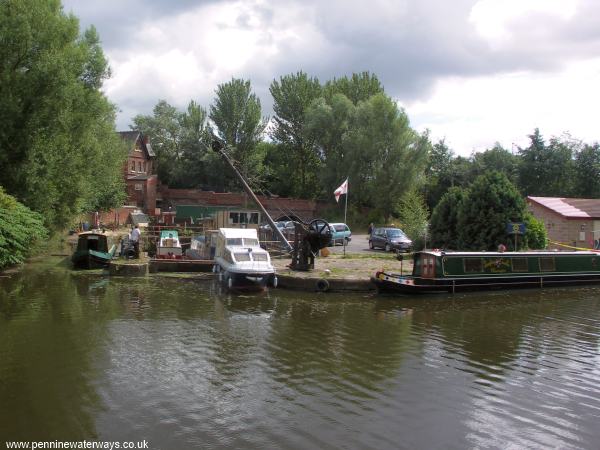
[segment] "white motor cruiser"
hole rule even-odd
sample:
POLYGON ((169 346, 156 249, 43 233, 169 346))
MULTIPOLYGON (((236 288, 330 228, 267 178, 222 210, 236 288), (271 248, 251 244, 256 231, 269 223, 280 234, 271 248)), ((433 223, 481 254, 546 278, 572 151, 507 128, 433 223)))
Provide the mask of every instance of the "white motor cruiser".
POLYGON ((268 285, 277 287, 277 278, 268 252, 259 246, 259 241, 256 229, 220 228, 217 237, 217 243, 215 253, 215 262, 214 271, 219 273, 219 277, 229 289, 263 289, 268 285))

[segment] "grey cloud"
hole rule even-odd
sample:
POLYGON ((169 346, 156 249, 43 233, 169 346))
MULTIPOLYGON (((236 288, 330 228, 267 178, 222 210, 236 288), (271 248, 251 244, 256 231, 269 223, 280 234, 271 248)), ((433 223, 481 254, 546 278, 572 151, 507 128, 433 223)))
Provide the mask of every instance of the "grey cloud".
MULTIPOLYGON (((591 0, 582 1, 576 17, 568 21, 537 13, 531 13, 509 24, 508 29, 516 38, 500 48, 492 47, 478 35, 469 20, 469 14, 476 0, 409 0, 384 3, 389 9, 378 9, 381 2, 357 3, 355 9, 350 1, 303 0, 301 17, 292 18, 291 26, 301 23, 311 32, 301 41, 288 40, 274 32, 281 24, 282 14, 301 5, 297 0, 281 0, 257 6, 245 2, 243 6, 251 9, 254 22, 248 14, 241 14, 231 27, 254 30, 261 33, 262 42, 276 45, 279 51, 275 57, 257 58, 230 75, 251 80, 265 110, 269 112, 272 101, 267 88, 273 79, 301 70, 324 81, 337 77, 367 70, 378 75, 390 96, 403 101, 410 101, 425 95, 437 79, 450 76, 467 77, 519 71, 555 71, 572 58, 590 57, 600 54, 600 31, 597 22, 600 4, 591 0)), ((113 0, 97 3, 66 0, 65 10, 73 9, 84 25, 94 23, 99 30, 106 51, 126 55, 129 46, 139 46, 145 25, 213 3, 218 0, 170 2, 166 0, 120 2, 113 0)), ((205 87, 202 94, 190 92, 190 99, 208 98, 207 107, 212 100, 216 86, 205 87)), ((138 92, 145 96, 158 95, 150 99, 152 106, 160 97, 160 86, 155 86, 152 92, 138 92)))

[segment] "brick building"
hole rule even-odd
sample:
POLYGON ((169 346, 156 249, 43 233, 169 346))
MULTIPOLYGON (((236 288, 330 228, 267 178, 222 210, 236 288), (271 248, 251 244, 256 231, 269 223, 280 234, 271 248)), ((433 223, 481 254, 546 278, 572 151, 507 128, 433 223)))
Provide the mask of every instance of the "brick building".
POLYGON ((542 221, 545 225, 550 243, 548 248, 565 250, 566 248, 555 243, 562 243, 573 247, 588 248, 593 248, 596 240, 600 238, 600 199, 559 198, 551 197, 535 197, 529 196, 527 200, 528 208, 537 219, 542 221))
POLYGON ((153 215, 156 207, 156 196, 158 181, 157 175, 153 174, 153 168, 155 156, 147 137, 138 131, 124 131, 119 134, 128 147, 128 156, 126 164, 124 167, 124 175, 126 183, 127 195, 126 206, 136 207, 148 213, 153 215))
MULTIPOLYGON (((228 192, 222 193, 192 189, 173 189, 161 184, 153 170, 155 170, 155 154, 147 137, 138 131, 124 131, 118 133, 128 147, 128 158, 123 172, 126 184, 127 198, 124 206, 115 210, 92 214, 91 223, 99 223, 121 225, 126 223, 130 214, 144 213, 152 217, 160 224, 171 224, 176 221, 182 223, 199 223, 198 219, 205 219, 208 212, 219 222, 219 226, 256 226, 255 221, 262 223, 266 220, 245 192, 228 192)), ((317 216, 317 203, 309 200, 287 198, 258 196, 263 205, 275 220, 285 217, 293 219, 309 220, 317 216)), ((233 176, 228 173, 223 176, 233 176)))

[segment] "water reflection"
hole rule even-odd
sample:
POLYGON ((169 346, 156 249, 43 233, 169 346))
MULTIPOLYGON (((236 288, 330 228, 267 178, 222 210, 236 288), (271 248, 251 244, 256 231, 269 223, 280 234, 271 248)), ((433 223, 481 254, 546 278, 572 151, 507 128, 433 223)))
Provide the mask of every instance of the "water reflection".
POLYGON ((600 438, 596 423, 600 406, 599 297, 596 288, 409 298, 312 294, 273 290, 257 295, 239 296, 223 293, 217 283, 167 278, 111 278, 83 272, 73 273, 50 262, 27 267, 23 272, 0 281, 0 436, 15 439, 68 439, 149 440, 154 448, 226 447, 243 448, 347 448, 592 447, 600 438))

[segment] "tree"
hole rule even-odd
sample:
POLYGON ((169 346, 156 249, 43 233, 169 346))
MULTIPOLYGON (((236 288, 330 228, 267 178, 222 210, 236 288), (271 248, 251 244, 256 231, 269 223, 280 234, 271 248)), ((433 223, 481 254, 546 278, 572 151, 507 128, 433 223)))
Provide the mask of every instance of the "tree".
POLYGON ((524 195, 559 196, 568 196, 572 190, 573 168, 573 156, 578 143, 568 138, 552 138, 547 146, 538 128, 529 137, 531 141, 529 147, 519 150, 520 162, 519 180, 524 195))
POLYGON ((225 169, 219 157, 210 150, 211 131, 208 122, 207 110, 191 99, 185 111, 179 111, 164 100, 160 100, 153 109, 153 115, 139 115, 133 118, 134 125, 130 128, 140 130, 144 135, 148 136, 156 153, 157 171, 160 180, 171 187, 182 188, 190 188, 205 187, 216 189, 223 184, 221 173, 225 169))
POLYGON ((35 247, 36 243, 47 237, 47 231, 43 224, 43 219, 41 215, 32 211, 20 203, 13 197, 5 193, 0 186, 0 270, 8 266, 22 263, 35 247))
POLYGON ((281 160, 287 163, 282 166, 278 178, 280 183, 285 182, 285 190, 293 195, 308 198, 314 198, 319 194, 318 176, 320 164, 320 160, 314 145, 314 139, 310 133, 306 133, 305 128, 306 123, 305 118, 306 111, 310 104, 321 95, 321 86, 317 78, 311 78, 303 72, 299 72, 294 75, 288 75, 281 77, 279 81, 274 80, 271 84, 270 91, 274 101, 273 107, 275 114, 273 118, 273 126, 270 136, 277 145, 279 150, 284 156, 281 160))
POLYGON ((472 157, 471 179, 474 179, 478 176, 493 171, 504 173, 511 182, 516 185, 519 181, 519 156, 513 154, 509 151, 505 149, 497 142, 494 147, 483 152, 475 153, 472 157))
POLYGON ((402 197, 398 211, 402 226, 403 231, 410 237, 413 242, 413 249, 421 249, 425 247, 428 233, 428 220, 429 212, 423 196, 417 189, 410 190, 402 197))
POLYGON ((342 94, 347 98, 355 105, 362 101, 366 101, 375 95, 385 93, 383 87, 375 74, 366 71, 359 74, 355 73, 349 78, 346 76, 329 81, 325 84, 324 91, 325 98, 329 100, 336 94, 342 94))
POLYGON ((504 174, 497 172, 490 172, 478 177, 469 188, 465 197, 460 204, 458 216, 458 235, 460 248, 467 250, 495 250, 500 243, 505 243, 507 239, 506 226, 507 222, 522 222, 525 216, 525 202, 515 187, 504 174))
POLYGON ((356 108, 344 94, 335 94, 328 103, 323 97, 314 101, 306 111, 306 123, 305 132, 314 143, 320 157, 322 169, 319 176, 320 186, 319 191, 329 195, 350 173, 351 163, 346 141, 356 113, 356 108))
POLYGON ((543 222, 537 219, 530 213, 526 211, 524 218, 524 222, 526 229, 524 240, 524 245, 530 249, 546 249, 548 240, 547 232, 543 222))
POLYGON ((358 103, 350 128, 344 139, 344 145, 348 152, 351 184, 354 193, 353 197, 359 204, 372 206, 382 213, 384 217, 389 218, 397 211, 400 200, 404 194, 415 187, 417 183, 422 182, 422 175, 430 148, 428 134, 418 134, 410 128, 408 118, 405 112, 399 109, 395 102, 383 94, 376 94, 366 101, 358 103))
POLYGON ((467 194, 466 188, 458 187, 451 187, 441 198, 432 212, 429 226, 431 243, 434 248, 455 249, 459 249, 459 231, 458 218, 461 205, 467 194))
POLYGON ((0 3, 0 61, 0 120, 2 124, 0 131, 0 182, 6 190, 32 209, 41 212, 47 224, 62 227, 75 215, 92 206, 114 207, 124 198, 124 186, 121 175, 126 153, 114 130, 115 110, 99 89, 110 73, 95 28, 90 28, 80 37, 78 22, 73 15, 65 15, 58 0, 6 0, 0 3))
MULTIPOLYGON (((230 155, 237 164, 238 170, 247 178, 256 177, 260 174, 264 155, 257 152, 257 145, 260 141, 266 126, 267 122, 261 115, 261 106, 259 98, 251 91, 251 82, 240 79, 232 79, 231 81, 217 86, 215 102, 210 108, 210 118, 215 127, 215 131, 221 140, 229 147, 230 155)), ((237 179, 229 186, 238 185, 237 179)))
POLYGON ((596 143, 592 145, 585 144, 582 149, 576 153, 574 164, 573 190, 574 196, 589 198, 600 198, 600 145, 596 143))

